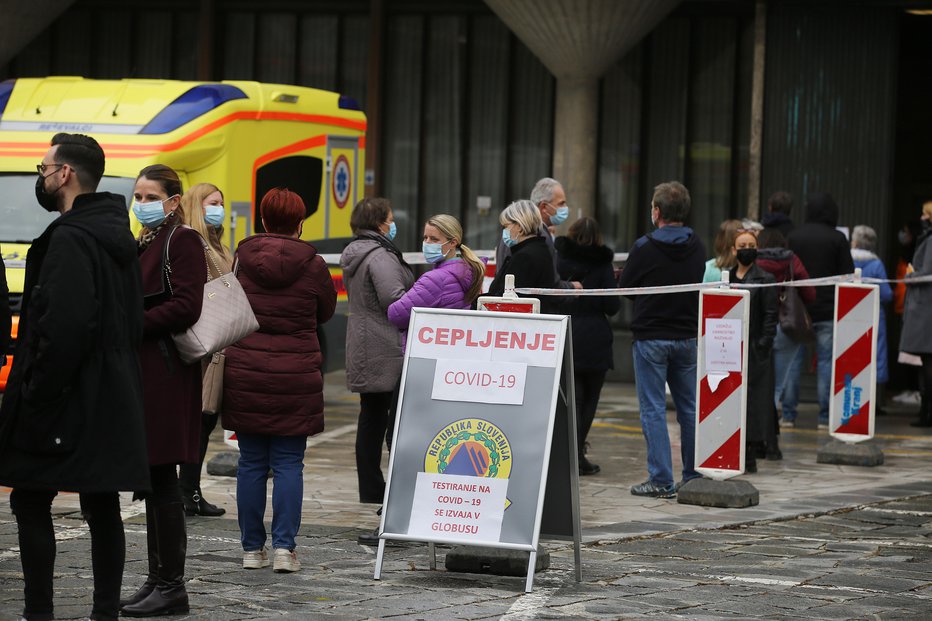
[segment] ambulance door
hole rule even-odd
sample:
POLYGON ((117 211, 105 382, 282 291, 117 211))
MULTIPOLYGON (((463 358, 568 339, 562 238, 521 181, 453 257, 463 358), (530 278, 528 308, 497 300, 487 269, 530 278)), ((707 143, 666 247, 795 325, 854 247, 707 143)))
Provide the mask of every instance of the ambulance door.
POLYGON ((356 173, 359 169, 358 139, 354 137, 338 136, 328 136, 326 160, 326 190, 324 238, 347 238, 352 236, 350 225, 350 213, 361 195, 356 173))

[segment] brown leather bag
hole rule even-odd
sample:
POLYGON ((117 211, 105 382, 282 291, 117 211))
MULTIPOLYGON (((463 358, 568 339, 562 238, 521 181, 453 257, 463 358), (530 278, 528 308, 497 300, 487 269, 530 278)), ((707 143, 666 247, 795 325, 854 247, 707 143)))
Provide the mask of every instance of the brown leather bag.
POLYGON ((207 414, 215 414, 219 412, 222 404, 223 388, 223 379, 225 360, 225 355, 221 352, 216 352, 209 358, 204 358, 204 367, 202 381, 202 411, 207 414))
MULTIPOLYGON (((815 341, 815 334, 810 316, 800 295, 798 288, 793 286, 780 287, 778 319, 781 330, 793 341, 799 343, 810 343, 815 341)), ((792 258, 788 267, 788 281, 793 282, 792 258)))

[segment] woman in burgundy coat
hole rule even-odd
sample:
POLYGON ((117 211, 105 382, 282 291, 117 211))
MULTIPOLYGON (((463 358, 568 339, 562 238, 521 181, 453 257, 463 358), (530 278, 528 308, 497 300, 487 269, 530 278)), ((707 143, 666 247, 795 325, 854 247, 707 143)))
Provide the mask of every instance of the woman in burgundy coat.
POLYGON ((143 617, 186 613, 190 609, 183 578, 186 552, 185 514, 176 471, 178 463, 198 463, 201 408, 201 375, 199 363, 187 364, 180 359, 171 336, 192 326, 200 316, 207 271, 203 241, 197 232, 185 226, 185 218, 180 202, 182 191, 180 179, 172 169, 163 165, 153 165, 142 169, 135 185, 133 211, 143 227, 139 240, 145 311, 143 342, 140 349, 148 455, 153 492, 145 498, 149 571, 145 582, 134 595, 120 603, 123 616, 143 617))
POLYGON ((299 239, 306 214, 304 203, 296 193, 282 189, 272 189, 263 198, 259 206, 263 227, 270 233, 251 236, 239 244, 236 255, 239 278, 260 325, 259 330, 226 349, 222 419, 224 428, 237 433, 240 451, 237 475, 237 506, 243 551, 243 569, 258 569, 271 564, 265 548, 267 534, 264 524, 269 469, 273 472, 271 540, 274 551, 273 566, 274 572, 295 572, 301 567, 295 552, 295 538, 300 526, 304 489, 302 472, 307 437, 324 431, 322 356, 316 328, 334 315, 337 294, 326 264, 312 245, 299 239))

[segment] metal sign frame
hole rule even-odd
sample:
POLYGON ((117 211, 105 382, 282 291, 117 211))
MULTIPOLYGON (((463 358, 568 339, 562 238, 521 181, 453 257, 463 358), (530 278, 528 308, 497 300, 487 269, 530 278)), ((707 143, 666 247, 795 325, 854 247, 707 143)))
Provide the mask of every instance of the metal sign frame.
MULTIPOLYGON (((397 415, 380 528, 380 537, 373 579, 380 580, 386 539, 428 542, 432 570, 436 567, 434 544, 474 545, 528 551, 529 559, 525 590, 529 593, 532 589, 545 500, 554 490, 547 489, 552 450, 564 450, 553 445, 554 431, 557 418, 558 400, 562 398, 566 406, 566 418, 560 417, 568 439, 566 450, 570 467, 561 482, 566 488, 559 491, 572 498, 569 506, 572 532, 544 533, 545 538, 556 537, 573 540, 575 546, 576 578, 581 581, 580 551, 581 541, 578 492, 578 464, 576 460, 576 437, 575 406, 570 325, 568 316, 439 309, 414 308, 412 312, 397 409, 397 415), (386 530, 386 525, 395 512, 407 510, 410 518, 411 505, 397 506, 392 503, 391 491, 400 485, 413 486, 412 476, 418 476, 409 466, 398 466, 402 435, 406 433, 405 416, 424 415, 424 408, 406 415, 405 400, 409 379, 417 318, 426 315, 440 315, 457 317, 457 325, 465 326, 471 319, 482 319, 494 325, 498 320, 558 323, 553 378, 548 402, 546 431, 543 436, 544 442, 540 452, 540 473, 530 473, 531 481, 539 482, 528 543, 480 540, 465 541, 461 538, 444 537, 442 533, 430 537, 386 530)), ((535 391, 540 394, 541 386, 533 386, 529 381, 524 388, 524 394, 535 391)), ((519 407, 528 410, 527 397, 519 407)), ((520 532, 527 534, 529 526, 525 523, 520 532)))

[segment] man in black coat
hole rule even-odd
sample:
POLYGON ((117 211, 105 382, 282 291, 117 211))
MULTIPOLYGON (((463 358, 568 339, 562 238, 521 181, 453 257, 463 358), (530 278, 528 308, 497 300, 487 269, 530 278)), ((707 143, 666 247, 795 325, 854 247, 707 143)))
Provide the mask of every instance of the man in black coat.
POLYGON ((104 170, 104 153, 96 141, 84 135, 56 134, 38 169, 36 196, 43 209, 62 213, 31 246, 27 258, 18 347, 0 411, 0 484, 13 487, 9 502, 16 518, 25 586, 24 618, 31 620, 53 619, 53 572, 56 549, 50 506, 58 490, 78 492, 82 514, 89 526, 94 580, 92 619, 117 619, 125 553, 125 542, 118 491, 143 491, 149 488, 144 432, 142 396, 137 350, 142 337, 143 309, 140 268, 123 196, 95 192, 104 170))
POLYGON ((792 195, 784 191, 777 191, 768 199, 767 212, 763 217, 761 222, 764 227, 778 230, 786 238, 794 228, 790 215, 794 201, 792 195))
MULTIPOLYGON (((854 265, 850 250, 850 244, 844 234, 836 229, 839 215, 839 208, 830 194, 814 193, 807 197, 806 222, 790 234, 788 241, 790 249, 799 257, 811 278, 819 278, 853 273, 854 265)), ((816 300, 808 308, 816 335, 817 373, 817 389, 819 404, 818 424, 820 428, 828 428, 833 337, 834 303, 834 285, 816 287, 816 300)), ((798 389, 799 375, 785 379, 784 391, 798 389)), ((790 372, 800 367, 791 367, 790 372)))

